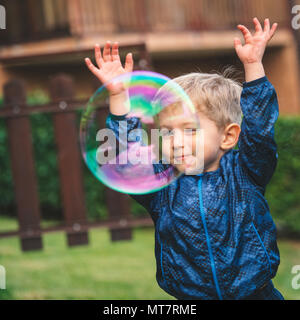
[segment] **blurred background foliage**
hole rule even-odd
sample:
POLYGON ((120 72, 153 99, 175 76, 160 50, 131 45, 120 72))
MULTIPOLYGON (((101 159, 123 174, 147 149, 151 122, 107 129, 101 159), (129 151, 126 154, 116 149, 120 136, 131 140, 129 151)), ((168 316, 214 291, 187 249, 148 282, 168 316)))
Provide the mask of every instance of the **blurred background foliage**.
MULTIPOLYGON (((52 116, 47 113, 37 113, 30 116, 32 132, 32 137, 34 152, 35 165, 39 191, 40 203, 42 218, 47 220, 63 220, 62 211, 62 205, 59 180, 59 175, 56 146, 52 120, 52 116)), ((0 161, 1 165, 0 186, 2 196, 0 198, 0 211, 2 215, 15 216, 17 215, 16 211, 12 176, 8 146, 8 140, 5 123, 4 119, 0 119, 0 161)), ((88 214, 89 221, 108 218, 107 208, 105 202, 105 186, 96 179, 91 173, 83 161, 82 163, 85 194, 85 198, 88 214)), ((49 96, 42 90, 36 90, 28 94, 27 102, 29 106, 40 104, 48 103, 50 100, 49 96)), ((147 213, 145 209, 133 200, 131 200, 132 216, 139 216, 147 213)), ((77 114, 78 130, 80 123, 81 111, 78 109, 77 114)), ((3 99, 0 99, 0 108, 3 103, 3 99)))

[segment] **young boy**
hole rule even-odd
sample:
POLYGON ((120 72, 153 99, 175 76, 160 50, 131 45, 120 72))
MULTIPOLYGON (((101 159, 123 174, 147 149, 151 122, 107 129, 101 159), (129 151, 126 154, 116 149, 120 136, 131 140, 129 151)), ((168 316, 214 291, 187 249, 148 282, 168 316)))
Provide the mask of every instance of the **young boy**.
MULTIPOLYGON (((269 211, 268 203, 264 197, 265 189, 275 170, 278 156, 276 144, 274 140, 274 125, 279 115, 277 98, 275 90, 265 75, 262 60, 267 43, 273 37, 278 24, 270 25, 269 19, 264 20, 264 31, 257 18, 254 18, 255 32, 254 36, 244 25, 238 25, 238 29, 243 33, 245 42, 243 46, 238 38, 234 39, 235 50, 245 69, 245 81, 242 88, 234 81, 217 74, 209 74, 193 73, 174 79, 188 94, 196 106, 201 128, 204 129, 204 173, 192 175, 183 175, 177 180, 161 190, 147 195, 131 195, 148 210, 154 222, 155 228, 155 252, 157 268, 156 277, 159 286, 169 294, 179 299, 284 299, 279 291, 275 289, 271 280, 276 274, 280 259, 276 241, 276 229, 269 211), (233 149, 238 142, 239 150, 233 149), (241 111, 244 117, 241 124, 241 111)), ((107 42, 102 57, 100 47, 96 44, 95 51, 97 69, 87 57, 86 63, 90 70, 104 83, 116 76, 133 70, 132 54, 127 54, 124 69, 120 61, 117 42, 111 47, 107 42)), ((127 119, 123 101, 126 95, 122 87, 111 84, 108 89, 110 93, 110 114, 107 119, 107 126, 117 132, 119 121, 127 119)), ((128 118, 129 130, 140 126, 139 118, 128 118)), ((183 172, 186 164, 183 158, 183 163, 176 167, 183 172)), ((185 146, 176 145, 175 140, 172 145, 175 151, 185 146)), ((168 129, 174 129, 173 125, 168 123, 168 129)), ((165 125, 162 118, 160 125, 165 125)))

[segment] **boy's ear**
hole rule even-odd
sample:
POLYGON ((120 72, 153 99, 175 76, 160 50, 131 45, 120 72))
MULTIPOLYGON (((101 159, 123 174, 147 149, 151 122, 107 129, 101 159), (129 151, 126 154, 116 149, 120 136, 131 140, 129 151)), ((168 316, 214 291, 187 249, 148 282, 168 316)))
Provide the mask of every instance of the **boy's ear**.
POLYGON ((225 151, 226 151, 235 147, 235 146, 238 142, 239 137, 241 130, 240 126, 236 123, 232 123, 226 127, 223 133, 223 139, 220 147, 225 151))

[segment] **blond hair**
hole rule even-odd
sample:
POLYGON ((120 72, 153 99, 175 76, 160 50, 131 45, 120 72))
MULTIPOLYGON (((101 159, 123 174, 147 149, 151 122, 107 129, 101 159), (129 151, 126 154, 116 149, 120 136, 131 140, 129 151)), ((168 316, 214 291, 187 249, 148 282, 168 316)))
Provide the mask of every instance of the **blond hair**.
POLYGON ((236 80, 226 77, 234 71, 234 67, 228 67, 221 73, 208 73, 196 72, 183 75, 173 79, 172 81, 176 82, 183 89, 193 102, 197 111, 205 114, 210 120, 214 121, 219 130, 225 129, 228 124, 236 123, 241 126, 242 118, 242 113, 240 105, 240 99, 242 88, 241 84, 236 80))

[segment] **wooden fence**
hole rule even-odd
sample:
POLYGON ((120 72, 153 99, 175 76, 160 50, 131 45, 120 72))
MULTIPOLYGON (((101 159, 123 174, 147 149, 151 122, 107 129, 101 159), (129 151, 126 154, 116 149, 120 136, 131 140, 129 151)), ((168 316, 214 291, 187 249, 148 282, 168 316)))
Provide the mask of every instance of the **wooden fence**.
MULTIPOLYGON (((26 103, 26 93, 24 83, 19 80, 12 80, 4 85, 4 107, 0 109, 0 119, 5 117, 11 163, 12 173, 19 226, 19 230, 13 231, 0 232, 0 237, 20 236, 22 251, 42 249, 42 234, 46 232, 59 231, 67 231, 67 242, 69 246, 88 244, 88 229, 95 227, 110 227, 111 241, 131 239, 131 228, 135 226, 150 226, 154 224, 149 217, 132 219, 130 212, 129 196, 112 190, 106 187, 105 192, 106 203, 109 215, 109 219, 105 221, 88 222, 86 210, 82 171, 82 158, 80 153, 79 134, 79 129, 76 125, 76 111, 88 102, 86 101, 75 101, 73 79, 63 73, 52 78, 49 89, 51 98, 51 103, 44 105, 39 105, 28 107, 26 103), (31 134, 30 117, 32 113, 48 113, 52 115, 53 125, 57 150, 61 195, 64 220, 64 225, 41 228, 41 216, 31 134)), ((138 50, 138 65, 143 66, 143 69, 150 69, 150 59, 144 44, 123 46, 119 49, 138 50)), ((100 121, 104 120, 108 113, 108 107, 98 109, 100 121)))

